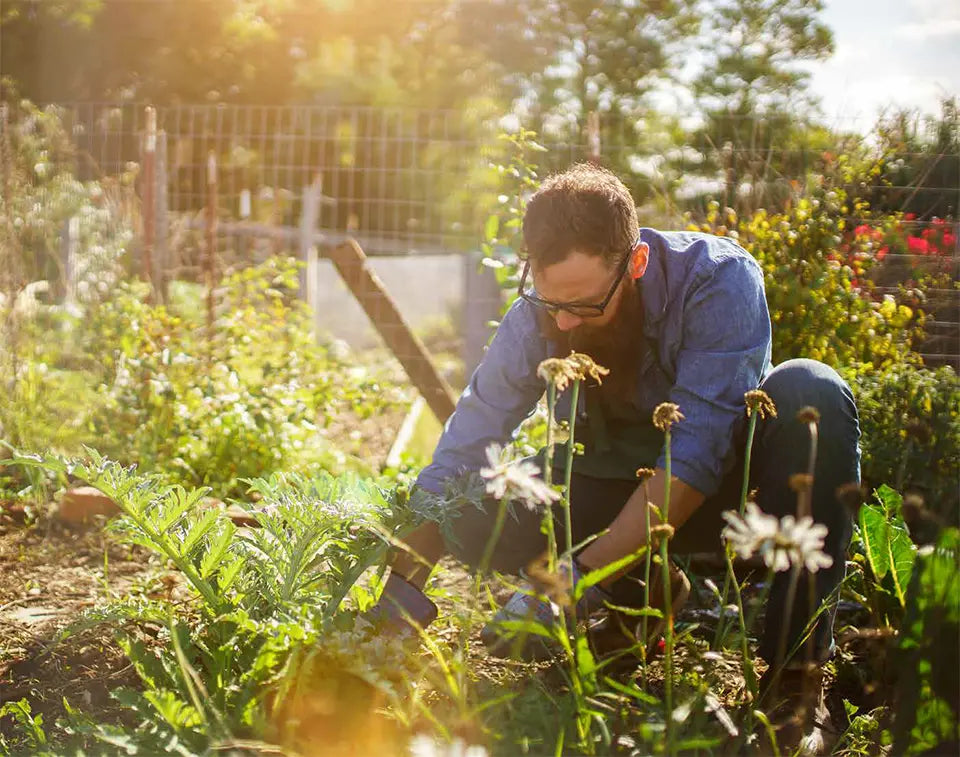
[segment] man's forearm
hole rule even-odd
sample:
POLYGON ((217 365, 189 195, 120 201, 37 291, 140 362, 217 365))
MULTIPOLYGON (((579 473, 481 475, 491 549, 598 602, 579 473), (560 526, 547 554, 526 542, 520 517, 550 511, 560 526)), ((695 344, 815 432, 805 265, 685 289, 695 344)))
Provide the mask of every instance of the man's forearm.
MULTIPOLYGON (((658 468, 645 486, 640 485, 626 503, 607 531, 588 545, 578 557, 579 562, 588 569, 597 569, 636 552, 649 541, 646 526, 647 497, 660 511, 664 512, 666 473, 658 468)), ((701 493, 674 477, 672 481, 668 523, 678 529, 706 499, 701 493)), ((627 566, 602 582, 603 587, 608 587, 618 578, 627 572, 631 566, 627 566)), ((655 510, 650 511, 650 523, 653 528, 660 523, 655 510)))

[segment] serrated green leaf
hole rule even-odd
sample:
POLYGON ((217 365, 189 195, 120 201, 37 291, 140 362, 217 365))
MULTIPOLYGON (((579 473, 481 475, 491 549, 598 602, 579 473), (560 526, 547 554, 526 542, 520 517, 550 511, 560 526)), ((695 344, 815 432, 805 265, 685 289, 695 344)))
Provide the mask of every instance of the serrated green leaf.
POLYGON ((223 520, 219 531, 209 545, 201 560, 200 567, 200 577, 206 579, 217 570, 230 547, 237 527, 229 520, 223 520))
POLYGON ((190 556, 193 552, 201 543, 204 538, 214 527, 220 517, 220 513, 214 509, 206 511, 191 527, 183 541, 180 547, 181 554, 186 557, 190 556))

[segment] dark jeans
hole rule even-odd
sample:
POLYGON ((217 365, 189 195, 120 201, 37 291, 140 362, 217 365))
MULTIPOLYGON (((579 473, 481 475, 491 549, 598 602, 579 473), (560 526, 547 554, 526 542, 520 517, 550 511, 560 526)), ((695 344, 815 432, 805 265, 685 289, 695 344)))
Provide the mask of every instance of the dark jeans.
MULTIPOLYGON (((758 422, 752 452, 750 489, 758 488, 757 503, 763 511, 780 517, 796 513, 797 494, 788 486, 790 475, 807 471, 810 444, 807 426, 796 419, 796 412, 807 405, 820 411, 819 436, 812 501, 813 518, 829 528, 824 550, 833 558, 833 567, 816 572, 815 581, 818 606, 836 587, 845 574, 845 556, 852 529, 850 514, 835 494, 839 486, 860 480, 859 422, 851 390, 832 368, 808 359, 789 360, 773 369, 761 386, 777 406, 778 416, 758 422)), ((638 485, 635 480, 603 479, 574 474, 571 481, 570 501, 574 545, 607 528, 638 485)), ((721 549, 722 511, 738 509, 742 484, 744 439, 739 441, 737 460, 716 494, 710 497, 676 533, 671 542, 671 552, 681 554, 721 549)), ((546 549, 546 538, 541 532, 541 516, 519 505, 511 509, 517 517, 508 517, 492 555, 491 569, 515 574, 546 549)), ((497 505, 491 502, 484 510, 466 506, 452 524, 455 538, 446 545, 454 556, 473 567, 479 564, 492 531, 497 505)), ((789 571, 777 574, 770 592, 759 653, 769 662, 773 662, 786 613, 789 571)), ((789 650, 811 617, 806 572, 802 575, 790 617, 789 650)), ((815 643, 820 660, 828 657, 831 649, 834 612, 822 613, 815 632, 815 643)), ((629 575, 615 584, 615 600, 634 603, 639 593, 629 575)), ((652 467, 656 460, 638 460, 637 467, 652 467)), ((558 516, 558 529, 562 529, 562 516, 558 516)))

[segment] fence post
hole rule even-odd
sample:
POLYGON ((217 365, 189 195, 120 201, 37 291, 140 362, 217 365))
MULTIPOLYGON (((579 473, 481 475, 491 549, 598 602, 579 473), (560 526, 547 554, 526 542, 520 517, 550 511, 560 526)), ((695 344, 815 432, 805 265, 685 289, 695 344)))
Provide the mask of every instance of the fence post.
POLYGON ((76 257, 79 233, 79 217, 72 216, 64 222, 61 234, 61 242, 60 251, 61 259, 62 281, 56 294, 63 302, 70 303, 75 302, 76 292, 76 257))
POLYGON ((482 254, 475 251, 463 255, 464 276, 463 329, 464 341, 462 355, 466 376, 470 375, 475 368, 479 365, 492 332, 488 324, 491 321, 499 320, 501 300, 500 289, 495 273, 489 268, 481 265, 482 254))
POLYGON ((168 245, 169 222, 168 216, 167 133, 161 129, 158 133, 156 160, 156 209, 154 250, 155 248, 156 275, 160 301, 166 303, 169 298, 170 256, 168 245))
POLYGON ((143 239, 142 244, 142 275, 151 286, 151 292, 148 298, 153 299, 153 290, 155 286, 152 261, 155 232, 156 201, 155 196, 155 163, 157 139, 156 126, 156 110, 148 105, 145 109, 146 127, 142 150, 142 188, 141 209, 143 239))
POLYGON ((218 193, 217 186, 217 163, 215 151, 211 150, 208 155, 207 172, 206 237, 206 252, 205 259, 207 290, 206 302, 208 343, 212 345, 214 333, 215 310, 214 303, 214 289, 216 282, 216 249, 218 193))
POLYGON ((400 363, 439 421, 443 424, 454 411, 457 396, 440 374, 422 342, 412 331, 379 278, 368 264, 366 256, 358 243, 351 238, 326 252, 326 256, 333 262, 343 280, 400 363))
POLYGON ((299 271, 300 295, 312 308, 317 304, 311 297, 310 269, 311 256, 314 261, 313 267, 315 270, 317 253, 314 236, 319 217, 319 208, 322 191, 322 182, 321 177, 318 173, 310 185, 304 187, 302 197, 299 231, 298 258, 301 264, 299 271))

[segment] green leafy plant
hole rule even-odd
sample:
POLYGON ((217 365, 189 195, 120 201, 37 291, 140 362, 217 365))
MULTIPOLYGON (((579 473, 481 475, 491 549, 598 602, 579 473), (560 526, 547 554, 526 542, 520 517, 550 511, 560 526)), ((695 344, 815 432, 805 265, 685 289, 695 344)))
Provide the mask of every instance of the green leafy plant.
POLYGON ((960 529, 944 528, 934 545, 923 548, 917 556, 909 588, 905 615, 897 650, 899 687, 895 710, 893 754, 919 754, 941 749, 941 744, 960 742, 960 693, 957 686, 956 671, 960 662, 960 529))
MULTIPOLYGON (((773 328, 773 360, 775 364, 796 356, 816 359, 835 367, 869 362, 876 368, 919 361, 910 349, 922 323, 919 313, 888 296, 877 302, 870 297, 868 282, 857 288, 851 284, 857 274, 851 268, 831 259, 841 244, 845 218, 851 211, 844 190, 819 187, 799 198, 783 212, 769 212, 762 209, 742 219, 729 207, 722 212, 718 203, 711 203, 704 221, 687 228, 731 237, 752 254, 764 269, 766 294, 773 328)), ((866 213, 865 207, 857 207, 856 212, 866 213)))
POLYGON ((843 374, 850 384, 857 403, 862 433, 862 467, 864 480, 874 487, 888 481, 895 490, 921 493, 928 509, 947 522, 956 518, 958 503, 957 481, 960 476, 960 458, 955 454, 960 444, 960 383, 951 367, 933 369, 907 364, 896 364, 880 370, 869 365, 848 367, 843 374))
POLYGON ((902 607, 906 602, 906 591, 916 557, 916 548, 911 539, 902 518, 902 496, 884 484, 876 492, 877 504, 866 503, 859 509, 859 524, 866 557, 874 576, 879 582, 888 577, 895 597, 902 607))

